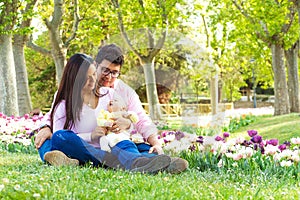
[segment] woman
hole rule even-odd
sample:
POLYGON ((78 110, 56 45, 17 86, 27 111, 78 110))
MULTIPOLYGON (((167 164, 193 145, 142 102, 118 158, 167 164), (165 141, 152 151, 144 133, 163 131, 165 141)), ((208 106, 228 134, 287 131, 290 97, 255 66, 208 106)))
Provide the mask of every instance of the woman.
MULTIPOLYGON (((151 173, 155 173, 167 167, 170 164, 171 158, 165 155, 158 155, 150 158, 144 157, 138 151, 134 143, 130 141, 124 141, 112 148, 111 154, 107 152, 100 150, 99 145, 99 138, 105 134, 105 129, 97 126, 96 117, 100 110, 106 107, 107 103, 113 96, 113 90, 108 89, 102 92, 100 98, 94 94, 94 90, 97 76, 95 63, 91 57, 83 54, 75 54, 70 58, 65 67, 58 91, 57 91, 50 115, 51 121, 51 125, 53 133, 52 138, 46 141, 39 150, 40 157, 51 164, 56 164, 60 159, 65 159, 64 154, 73 159, 69 163, 77 165, 76 159, 81 164, 92 162, 94 166, 98 166, 104 164, 109 167, 116 168, 122 168, 127 170, 151 173)), ((128 121, 127 129, 132 124, 128 121)), ((115 129, 118 127, 112 127, 115 129)))

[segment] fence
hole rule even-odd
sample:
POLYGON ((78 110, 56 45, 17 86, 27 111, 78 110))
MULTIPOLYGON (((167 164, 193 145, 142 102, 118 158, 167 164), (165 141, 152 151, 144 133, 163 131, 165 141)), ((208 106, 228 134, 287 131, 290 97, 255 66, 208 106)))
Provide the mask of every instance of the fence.
MULTIPOLYGON (((162 113, 163 116, 172 117, 183 116, 199 114, 207 114, 211 112, 211 104, 160 104, 160 106, 162 113)), ((233 103, 219 103, 218 106, 218 111, 221 112, 228 110, 234 109, 234 107, 233 103)), ((142 103, 142 105, 146 112, 149 113, 149 104, 147 103, 142 103)))

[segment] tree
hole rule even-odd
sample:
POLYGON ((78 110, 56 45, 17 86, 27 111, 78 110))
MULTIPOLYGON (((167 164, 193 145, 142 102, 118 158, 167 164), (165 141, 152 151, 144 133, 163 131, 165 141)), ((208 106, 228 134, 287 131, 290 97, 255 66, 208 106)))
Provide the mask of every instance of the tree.
POLYGON ((5 0, 0 3, 0 64, 0 72, 1 76, 0 81, 0 110, 7 115, 19 115, 17 94, 16 81, 16 76, 14 62, 12 43, 12 34, 14 26, 16 23, 18 18, 17 17, 18 9, 21 3, 17 0, 5 0))
POLYGON ((78 0, 74 0, 74 4, 72 6, 73 19, 72 28, 70 32, 68 32, 69 36, 70 37, 66 37, 66 35, 62 35, 63 30, 62 30, 64 11, 64 0, 54 0, 53 10, 50 21, 46 16, 44 19, 45 24, 48 30, 51 43, 51 50, 45 49, 34 44, 32 40, 28 41, 28 46, 41 53, 47 55, 51 52, 51 56, 52 56, 55 64, 56 70, 56 78, 58 83, 59 83, 62 75, 63 69, 65 65, 66 61, 67 50, 71 42, 75 37, 78 26, 80 19, 79 13, 78 0))
POLYGON ((289 33, 294 34, 300 34, 295 32, 292 33, 295 13, 293 12, 292 5, 287 0, 279 2, 277 1, 269 1, 265 2, 249 1, 246 3, 234 0, 227 1, 225 0, 221 2, 215 2, 214 6, 226 6, 227 15, 223 12, 219 15, 231 19, 231 15, 234 15, 235 21, 231 20, 235 27, 245 26, 248 28, 242 30, 251 36, 255 36, 257 40, 263 41, 270 49, 272 56, 272 66, 274 77, 275 103, 275 115, 288 114, 290 111, 289 106, 289 102, 284 61, 284 47, 289 48, 285 46, 284 40, 289 33), (242 25, 241 19, 245 20, 242 25))
MULTIPOLYGON (((300 102, 299 89, 298 62, 298 55, 299 49, 300 33, 298 36, 299 38, 289 49, 285 50, 285 55, 287 63, 288 75, 288 87, 290 106, 290 111, 293 112, 300 112, 300 102)), ((298 0, 295 0, 291 1, 294 5, 295 6, 290 8, 296 10, 294 11, 292 10, 291 12, 298 12, 298 31, 299 33, 300 21, 300 1, 298 0)))
POLYGON ((127 1, 111 0, 112 3, 117 14, 121 35, 131 51, 137 56, 143 68, 145 76, 147 96, 151 118, 155 120, 161 118, 161 114, 158 102, 154 65, 155 61, 155 57, 163 47, 167 34, 168 24, 171 17, 170 13, 175 9, 176 1, 165 1, 159 0, 154 3, 149 1, 139 0, 137 6, 135 6, 136 2, 127 1), (139 34, 132 34, 132 38, 129 37, 128 31, 131 28, 137 28, 133 30, 139 34))
POLYGON ((29 90, 28 81, 25 58, 24 53, 24 49, 25 45, 28 40, 28 33, 30 30, 30 26, 33 14, 33 8, 36 6, 37 0, 29 0, 23 10, 18 11, 23 15, 18 27, 21 31, 13 35, 13 52, 16 74, 16 78, 18 98, 18 106, 20 115, 24 115, 25 113, 29 113, 32 109, 31 99, 29 90))

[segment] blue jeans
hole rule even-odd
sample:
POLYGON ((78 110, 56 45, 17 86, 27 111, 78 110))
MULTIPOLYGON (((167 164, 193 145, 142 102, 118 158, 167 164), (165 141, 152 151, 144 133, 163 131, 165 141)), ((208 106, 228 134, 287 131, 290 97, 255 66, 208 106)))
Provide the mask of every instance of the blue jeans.
POLYGON ((136 145, 140 153, 145 157, 152 157, 157 155, 157 153, 149 153, 149 151, 151 147, 151 145, 144 143, 140 143, 136 144, 136 145))
MULTIPOLYGON (((73 158, 79 160, 80 164, 84 164, 90 162, 92 162, 94 166, 99 166, 104 160, 105 155, 109 153, 98 148, 96 148, 85 141, 76 135, 73 131, 67 130, 60 130, 55 132, 50 140, 46 140, 42 146, 38 150, 40 157, 44 162, 44 157, 45 153, 53 150, 57 150, 61 151, 67 155, 68 157, 73 158)), ((122 165, 127 169, 131 169, 132 164, 134 160, 140 157, 145 157, 144 154, 140 153, 137 147, 133 142, 129 140, 119 142, 116 146, 115 145, 112 149, 111 153, 116 156, 122 165)))

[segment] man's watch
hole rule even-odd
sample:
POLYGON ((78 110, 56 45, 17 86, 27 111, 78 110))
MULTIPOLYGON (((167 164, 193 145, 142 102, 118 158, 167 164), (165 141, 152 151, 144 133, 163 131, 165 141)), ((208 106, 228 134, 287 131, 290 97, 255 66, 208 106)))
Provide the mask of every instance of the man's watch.
POLYGON ((37 132, 38 130, 38 132, 44 128, 48 127, 49 128, 51 129, 50 125, 46 124, 42 124, 38 129, 37 132))

